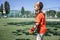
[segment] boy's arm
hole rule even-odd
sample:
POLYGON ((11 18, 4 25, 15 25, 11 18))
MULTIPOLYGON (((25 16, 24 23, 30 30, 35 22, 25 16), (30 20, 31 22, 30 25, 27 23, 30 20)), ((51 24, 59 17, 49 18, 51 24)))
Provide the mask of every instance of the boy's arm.
POLYGON ((30 34, 33 34, 34 30, 38 27, 39 23, 35 23, 31 29, 29 31, 30 34))
POLYGON ((36 15, 35 23, 31 29, 30 28, 29 33, 31 33, 32 34, 36 28, 37 28, 40 22, 40 21, 41 18, 39 14, 37 17, 36 15))

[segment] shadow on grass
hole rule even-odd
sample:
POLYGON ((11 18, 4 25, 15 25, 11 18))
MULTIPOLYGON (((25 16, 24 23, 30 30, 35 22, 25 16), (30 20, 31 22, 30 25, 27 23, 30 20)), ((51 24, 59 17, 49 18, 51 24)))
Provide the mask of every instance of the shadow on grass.
POLYGON ((18 29, 18 30, 12 32, 13 34, 19 36, 17 35, 22 35, 22 33, 21 32, 25 30, 18 29))
POLYGON ((46 36, 50 36, 54 35, 55 36, 60 36, 60 31, 56 31, 59 29, 55 28, 53 30, 49 29, 47 29, 47 31, 45 35, 46 36), (52 34, 53 35, 51 35, 51 34, 52 34))
POLYGON ((18 40, 29 40, 31 39, 27 39, 21 38, 23 39, 15 39, 18 40))
POLYGON ((22 22, 14 23, 16 22, 6 23, 9 25, 16 25, 18 26, 23 25, 21 26, 27 25, 31 25, 35 22, 33 21, 29 22, 22 22))
POLYGON ((11 33, 14 33, 12 34, 17 36, 22 35, 22 33, 16 32, 15 31, 11 33))
MULTIPOLYGON (((13 34, 17 36, 25 34, 26 35, 30 35, 28 31, 27 33, 26 30, 19 29, 17 30, 12 32, 13 34)), ((36 32, 32 34, 32 35, 36 35, 36 32)))
POLYGON ((60 28, 60 22, 56 22, 56 21, 51 22, 47 21, 46 23, 48 27, 53 27, 60 28))
POLYGON ((59 40, 60 40, 60 39, 59 38, 59 40))
POLYGON ((26 35, 29 35, 29 32, 22 32, 26 35))
POLYGON ((6 24, 2 26, 8 26, 6 24))
MULTIPOLYGON (((11 22, 6 24, 9 25, 15 25, 19 26, 30 25, 34 24, 34 21, 30 21, 28 22, 11 22)), ((47 26, 53 27, 60 28, 60 22, 55 22, 57 21, 53 22, 47 22, 49 21, 46 22, 47 26)))

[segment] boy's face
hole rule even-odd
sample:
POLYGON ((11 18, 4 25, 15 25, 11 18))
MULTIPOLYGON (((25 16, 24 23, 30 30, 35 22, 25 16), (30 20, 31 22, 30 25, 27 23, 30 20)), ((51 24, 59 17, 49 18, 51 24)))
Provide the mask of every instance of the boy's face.
POLYGON ((40 9, 39 2, 38 2, 34 4, 34 10, 37 11, 40 9))

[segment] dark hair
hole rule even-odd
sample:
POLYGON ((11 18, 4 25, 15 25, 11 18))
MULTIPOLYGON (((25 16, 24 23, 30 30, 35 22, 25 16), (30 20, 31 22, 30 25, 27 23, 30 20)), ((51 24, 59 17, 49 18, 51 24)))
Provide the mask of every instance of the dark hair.
POLYGON ((41 2, 39 2, 40 9, 41 11, 43 7, 43 3, 41 2))

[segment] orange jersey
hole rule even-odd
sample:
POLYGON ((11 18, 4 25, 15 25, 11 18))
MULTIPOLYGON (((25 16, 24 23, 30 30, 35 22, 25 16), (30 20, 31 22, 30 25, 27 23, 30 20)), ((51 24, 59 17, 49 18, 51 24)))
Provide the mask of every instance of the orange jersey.
POLYGON ((35 22, 39 23, 38 27, 37 28, 38 33, 42 34, 46 33, 46 21, 45 14, 42 12, 38 13, 37 12, 35 22))
MULTIPOLYGON (((37 32, 40 34, 45 34, 46 32, 46 20, 45 16, 43 12, 39 12, 41 13, 37 13, 36 16, 35 22, 40 24, 38 25, 37 29, 37 32)), ((32 27, 30 30, 30 32, 32 32, 37 28, 32 27)))

